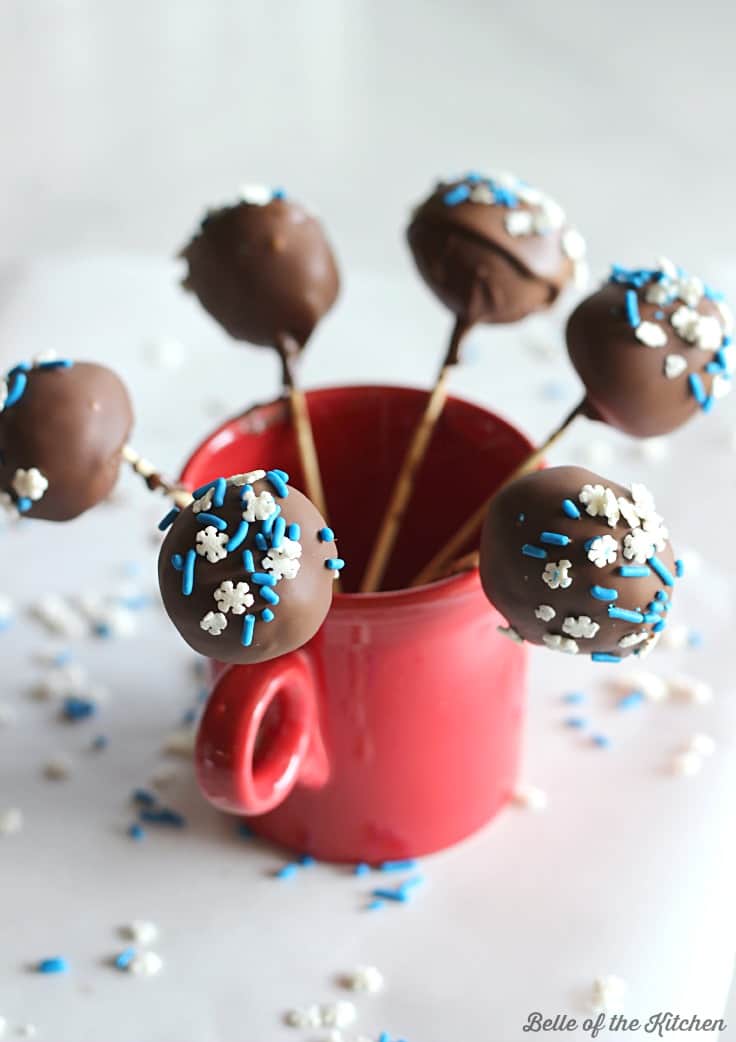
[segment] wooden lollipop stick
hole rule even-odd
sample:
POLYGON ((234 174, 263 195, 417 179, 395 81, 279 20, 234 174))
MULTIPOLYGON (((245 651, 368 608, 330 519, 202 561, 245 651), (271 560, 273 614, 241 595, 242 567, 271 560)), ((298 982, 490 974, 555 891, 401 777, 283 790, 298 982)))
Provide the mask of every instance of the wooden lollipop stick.
POLYGON ((283 369, 284 388, 289 399, 299 455, 304 476, 306 493, 329 525, 329 517, 312 427, 305 395, 298 385, 296 373, 296 364, 299 348, 297 342, 289 335, 281 335, 276 346, 281 358, 283 369))
POLYGON ((132 468, 135 472, 141 476, 152 491, 160 491, 174 502, 177 507, 186 508, 192 501, 191 493, 173 483, 164 477, 150 461, 143 457, 131 446, 126 444, 122 450, 122 457, 132 468))
MULTIPOLYGON (((456 572, 460 563, 457 558, 464 545, 479 533, 491 501, 500 490, 513 481, 537 468, 549 450, 555 445, 575 419, 585 411, 587 403, 584 397, 537 449, 527 457, 505 478, 503 482, 466 521, 449 541, 420 572, 411 583, 412 588, 456 572)), ((477 562, 477 551, 461 559, 466 568, 471 567, 477 562)))
POLYGON ((458 362, 461 342, 470 327, 458 317, 453 330, 447 351, 433 388, 427 400, 421 419, 415 430, 394 486, 380 529, 361 582, 360 592, 373 592, 379 589, 396 542, 406 510, 409 504, 418 470, 426 454, 433 432, 445 405, 448 392, 447 384, 451 370, 458 362))

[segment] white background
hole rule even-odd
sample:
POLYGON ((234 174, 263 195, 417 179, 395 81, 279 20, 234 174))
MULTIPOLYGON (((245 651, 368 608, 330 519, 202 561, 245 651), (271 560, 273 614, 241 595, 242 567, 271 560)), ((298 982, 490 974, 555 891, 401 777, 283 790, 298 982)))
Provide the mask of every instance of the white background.
MULTIPOLYGON (((0 357, 8 362, 46 347, 112 362, 131 381, 139 416, 137 442, 172 467, 218 416, 274 392, 277 367, 264 351, 234 350, 176 289, 171 258, 206 204, 228 198, 241 180, 281 184, 316 207, 327 224, 346 273, 341 304, 310 347, 304 379, 312 384, 366 379, 429 383, 448 322, 412 273, 401 237, 408 209, 440 175, 482 166, 511 168, 557 195, 589 239, 595 273, 614 260, 637 265, 665 252, 734 293, 731 106, 733 15, 723 4, 531 4, 332 2, 265 4, 6 0, 0 12, 2 154, 0 208, 0 357), (183 342, 187 365, 173 373, 151 365, 146 344, 161 334, 183 342)), ((570 435, 557 460, 599 463, 611 478, 642 478, 654 487, 681 546, 701 548, 702 574, 683 587, 680 618, 705 634, 703 650, 661 654, 656 664, 666 673, 682 667, 713 682, 718 696, 711 707, 651 706, 626 716, 613 709, 600 669, 535 652, 526 775, 550 791, 550 810, 540 818, 513 811, 468 846, 427 862, 428 886, 415 905, 366 919, 357 881, 322 866, 285 891, 268 876, 282 855, 233 841, 229 824, 200 804, 185 765, 170 797, 192 822, 184 834, 153 836, 139 848, 124 837, 127 792, 150 776, 162 738, 197 694, 186 651, 156 612, 147 613, 133 642, 79 643, 78 656, 113 689, 100 723, 69 731, 23 695, 39 670, 30 659, 44 638, 25 620, 0 638, 4 701, 16 710, 17 722, 0 734, 0 805, 22 805, 28 822, 21 835, 0 841, 0 1012, 12 1025, 33 1021, 43 1039, 204 1042, 303 1039, 278 1023, 288 1005, 336 995, 330 978, 359 961, 376 961, 391 985, 381 999, 363 1001, 362 1029, 414 1042, 519 1042, 524 1016, 533 1008, 583 1015, 591 979, 603 971, 627 978, 632 1013, 666 1009, 720 1016, 735 945, 733 885, 734 714, 728 641, 732 623, 733 402, 670 439, 668 457, 655 465, 622 438, 590 426, 570 435), (165 974, 149 982, 120 977, 102 961, 116 950, 115 925, 139 914, 161 923, 165 974), (665 770, 673 752, 696 728, 715 734, 719 752, 697 779, 675 782, 665 770), (604 753, 562 727, 561 693, 573 686, 589 692, 587 714, 615 740, 604 753), (25 965, 58 950, 72 958, 75 971, 64 979, 38 978, 25 965), (73 778, 55 787, 39 776, 44 759, 61 749, 74 759, 73 778), (111 748, 95 760, 85 749, 97 729, 111 735, 111 748)), ((69 527, 8 534, 1 584, 22 606, 47 589, 116 588, 123 559, 141 562, 141 585, 151 589, 154 548, 145 535, 158 511, 127 477, 119 504, 69 527)), ((456 392, 495 405, 540 437, 576 398, 578 387, 562 354, 539 349, 558 342, 560 316, 474 337, 456 392)))

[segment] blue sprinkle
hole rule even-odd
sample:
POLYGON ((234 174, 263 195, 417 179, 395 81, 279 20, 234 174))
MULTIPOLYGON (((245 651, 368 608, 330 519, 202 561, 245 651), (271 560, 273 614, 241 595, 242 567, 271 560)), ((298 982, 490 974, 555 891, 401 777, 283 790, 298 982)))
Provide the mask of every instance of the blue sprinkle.
POLYGON ((191 708, 186 711, 182 716, 181 721, 183 725, 192 725, 196 720, 197 715, 195 709, 191 708))
POLYGON ((243 561, 244 567, 247 572, 253 572, 255 568, 255 565, 253 556, 252 551, 248 549, 243 552, 243 561))
POLYGON ((268 623, 272 621, 275 617, 274 613, 268 607, 260 612, 260 617, 263 622, 268 623))
POLYGON ((192 594, 194 586, 194 576, 195 564, 197 555, 195 549, 190 549, 187 553, 183 568, 182 595, 189 596, 192 594))
POLYGON ((587 724, 587 720, 582 717, 568 717, 564 722, 566 726, 575 729, 583 729, 587 724))
POLYGON ((719 361, 715 360, 716 361, 709 362, 705 367, 705 371, 709 374, 721 374, 723 371, 723 366, 719 361))
POLYGON ((697 373, 690 373, 688 379, 689 386, 692 393, 701 408, 705 408, 708 400, 703 383, 700 377, 697 373))
POLYGON ((638 690, 633 690, 619 699, 618 704, 618 708, 621 710, 628 710, 642 704, 644 700, 644 696, 642 692, 638 690))
POLYGON ((215 507, 220 508, 224 505, 224 501, 227 488, 227 483, 225 477, 218 477, 214 483, 214 488, 213 503, 215 507))
POLYGON ((666 620, 660 619, 652 628, 653 632, 656 633, 661 632, 666 626, 666 620))
POLYGON ((716 290, 711 287, 706 285, 704 288, 704 295, 709 299, 715 302, 719 302, 725 300, 725 295, 720 291, 716 290))
POLYGON ((565 546, 569 544, 572 540, 567 535, 544 531, 540 536, 540 542, 548 545, 565 546))
POLYGON ((249 839, 253 837, 254 833, 251 827, 245 822, 239 822, 237 829, 238 835, 242 838, 249 839))
POLYGON ((476 184, 483 180, 482 176, 479 172, 475 171, 471 171, 465 174, 464 180, 472 184, 476 184))
POLYGON ((575 519, 579 519, 581 515, 580 511, 574 502, 570 499, 565 499, 562 503, 563 512, 570 518, 575 519))
POLYGON ((319 541, 324 542, 329 542, 334 541, 334 533, 332 529, 326 526, 319 530, 318 535, 319 541))
POLYGON ((592 736, 592 740, 593 744, 600 748, 609 748, 611 744, 611 740, 608 736, 601 734, 597 734, 592 736))
POLYGON ((582 704, 586 699, 586 695, 582 692, 570 692, 563 695, 563 701, 568 704, 582 704))
POLYGON ((28 512, 32 506, 32 500, 26 497, 21 497, 17 499, 16 504, 15 504, 19 512, 24 513, 28 512))
POLYGON ((201 512, 197 514, 197 522, 201 525, 212 525, 218 529, 218 531, 224 531, 227 527, 227 522, 223 519, 213 514, 205 512, 201 512))
POLYGON ((289 474, 283 470, 278 468, 272 468, 271 473, 276 475, 282 479, 283 481, 288 483, 289 479, 289 474))
POLYGON ((179 514, 179 508, 173 507, 163 518, 158 524, 158 528, 160 531, 164 531, 169 528, 179 514))
POLYGON ((246 614, 244 618, 241 639, 241 644, 246 647, 252 646, 253 634, 256 619, 254 615, 246 614))
POLYGON ((71 368, 74 364, 73 360, 65 359, 54 359, 39 363, 38 368, 42 370, 65 369, 71 368))
POLYGON ((644 615, 643 618, 644 623, 649 624, 655 623, 660 621, 660 616, 656 613, 647 611, 644 615))
POLYGON ((141 806, 150 807, 154 806, 157 802, 157 797, 151 791, 141 788, 140 788, 133 791, 131 797, 134 802, 141 806))
POLYGON ((667 608, 665 604, 661 601, 653 600, 646 606, 648 614, 655 613, 661 614, 666 612, 667 608))
POLYGON ((36 968, 38 973, 45 974, 56 974, 68 972, 70 967, 68 961, 64 957, 59 956, 48 958, 42 960, 38 963, 36 968))
POLYGON ((366 907, 367 911, 372 911, 380 909, 384 907, 384 902, 379 899, 373 899, 366 907))
POLYGON ((539 559, 545 559, 547 556, 547 551, 541 548, 528 544, 524 544, 521 549, 522 554, 529 557, 539 559))
POLYGON ((240 498, 241 502, 245 502, 248 494, 254 492, 252 484, 245 484, 241 489, 240 494, 240 498))
POLYGON ((127 948, 118 954, 115 959, 115 967, 121 970, 126 970, 136 955, 136 952, 134 948, 127 948))
POLYGON ((289 879, 294 877, 297 873, 299 867, 297 863, 288 863, 275 872, 275 877, 279 879, 289 879))
POLYGON ((280 602, 280 597, 271 586, 264 585, 259 587, 258 591, 261 598, 270 604, 275 605, 280 602))
POLYGON ((369 874, 371 870, 369 865, 364 862, 356 864, 353 870, 354 875, 361 877, 369 874))
POLYGON ((325 568, 332 570, 338 570, 342 569, 345 565, 345 561, 340 558, 330 558, 325 560, 325 568))
POLYGON ((669 600, 667 593, 663 590, 658 590, 655 594, 655 599, 658 601, 662 601, 664 602, 669 600))
POLYGON ((623 577, 630 578, 643 578, 649 576, 650 570, 648 566, 644 565, 621 565, 618 570, 618 574, 623 577))
POLYGON ((265 536, 260 532, 258 532, 255 537, 255 545, 258 550, 264 551, 268 549, 268 544, 265 536))
POLYGON ((155 809, 148 808, 141 810, 140 815, 141 820, 148 823, 183 828, 186 824, 185 818, 180 813, 169 808, 164 807, 155 809))
POLYGON ((183 558, 181 554, 176 553, 172 555, 171 560, 171 564, 174 569, 179 572, 183 571, 184 566, 184 562, 183 558))
POLYGON ((379 1037, 378 1042, 391 1042, 390 1036, 388 1032, 382 1032, 379 1037))
POLYGON ((421 873, 408 878, 401 883, 398 889, 404 893, 421 885, 425 882, 425 877, 421 873))
POLYGON ((370 893, 372 897, 399 903, 405 903, 409 900, 406 892, 400 888, 394 889, 377 888, 370 893))
POLYGON ((379 866, 380 871, 389 873, 399 871, 405 871, 410 870, 416 867, 418 862, 413 858, 402 860, 390 860, 382 862, 379 866))
POLYGON ((455 206, 467 200, 470 195, 470 188, 465 184, 460 184, 455 187, 446 193, 443 198, 443 202, 448 206, 455 206))
POLYGON ((591 660, 595 662, 618 663, 621 661, 620 655, 598 652, 591 654, 591 660))
POLYGON ((299 541, 301 534, 301 529, 299 523, 290 523, 287 529, 287 536, 290 540, 295 541, 299 541))
POLYGON ((229 553, 235 550, 240 546, 247 536, 249 529, 249 523, 243 520, 240 523, 237 530, 230 538, 226 546, 226 551, 229 553))
POLYGON ((703 412, 708 413, 711 411, 715 403, 715 398, 711 395, 706 398, 705 402, 702 403, 701 407, 703 412))
POLYGON ((523 513, 519 513, 517 520, 519 523, 523 523, 526 519, 526 515, 523 513))
POLYGON ((648 559, 648 563, 652 569, 659 577, 666 586, 673 586, 675 581, 673 576, 666 567, 656 556, 653 556, 648 559))
POLYGON ((132 823, 128 829, 128 834, 133 840, 140 841, 145 837, 145 831, 139 823, 132 823))
POLYGON ((675 572, 678 579, 684 575, 684 562, 680 559, 675 560, 675 572))
POLYGON ((269 470, 266 474, 266 478, 272 486, 279 497, 284 498, 288 497, 289 491, 284 479, 282 476, 283 471, 269 470))
POLYGON ((286 523, 283 517, 278 517, 273 525, 272 540, 272 546, 275 548, 279 548, 282 544, 284 536, 286 532, 286 523))
POLYGON ((626 313, 629 324, 634 328, 638 327, 640 320, 637 293, 632 289, 626 291, 625 299, 626 313))
POLYGON ((277 580, 275 576, 271 574, 263 572, 253 572, 250 579, 257 585, 274 586, 277 584, 277 580))
POLYGON ((280 187, 273 190, 272 195, 272 200, 282 200, 286 198, 286 193, 284 189, 280 187))
POLYGON ((693 630, 688 633, 688 646, 694 648, 700 647, 703 642, 703 635, 699 631, 693 630))
POLYGON ((607 588, 597 585, 595 585, 590 588, 590 595, 596 599, 605 602, 612 602, 618 600, 618 591, 611 588, 607 588))
POLYGON ((108 737, 105 735, 97 735, 93 740, 92 744, 92 748, 97 751, 107 748, 109 741, 108 737))
POLYGON ((214 487, 214 481, 210 481, 194 490, 192 494, 193 499, 197 499, 202 498, 205 494, 207 492, 214 487))
POLYGON ((659 320, 663 320, 665 318, 665 314, 664 312, 660 310, 655 310, 654 315, 655 319, 659 320))
POLYGON ((634 611, 617 607, 613 605, 609 605, 608 610, 608 614, 609 618, 622 620, 634 624, 638 624, 644 622, 644 614, 638 611, 634 611))
POLYGON ((17 403, 23 395, 27 385, 27 377, 24 371, 16 371, 12 382, 9 388, 4 407, 8 408, 17 403))
POLYGON ((278 517, 281 513, 281 507, 277 504, 269 517, 265 519, 261 522, 261 530, 264 536, 270 536, 275 522, 278 517))
POLYGON ((303 867, 313 867, 316 863, 316 859, 312 855, 306 854, 302 854, 299 859, 299 864, 303 867))
POLYGON ((97 708, 97 704, 93 701, 76 696, 69 696, 64 701, 62 705, 62 714, 65 719, 74 722, 88 718, 96 714, 97 708))
POLYGON ((93 634, 106 640, 112 636, 112 631, 109 624, 102 622, 94 623, 93 630, 93 634))

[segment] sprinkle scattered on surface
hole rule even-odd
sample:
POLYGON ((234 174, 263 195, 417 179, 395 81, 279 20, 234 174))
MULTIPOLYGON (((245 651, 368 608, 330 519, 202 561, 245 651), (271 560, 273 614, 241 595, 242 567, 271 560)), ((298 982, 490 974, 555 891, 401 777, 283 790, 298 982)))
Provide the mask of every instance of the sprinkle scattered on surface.
POLYGON ((142 946, 147 947, 156 941, 159 936, 159 928, 154 922, 146 920, 133 920, 133 921, 120 927, 119 933, 124 939, 132 941, 142 946))
POLYGON ((24 821, 22 812, 19 808, 11 807, 12 808, 0 809, 0 835, 10 835, 18 833, 23 827, 24 821))
POLYGON ((341 982, 343 986, 352 991, 373 994, 380 992, 383 988, 385 983, 383 975, 375 966, 359 966, 355 970, 341 978, 341 982))
POLYGON ((548 795, 544 790, 536 786, 528 784, 518 786, 514 793, 513 798, 515 804, 526 809, 539 812, 545 810, 548 805, 548 795))
POLYGON ((624 998, 626 991, 626 985, 623 979, 615 975, 606 975, 597 978, 593 984, 591 1002, 593 1012, 605 1012, 612 1013, 619 1012, 623 1007, 624 998))
POLYGON ((56 956, 40 960, 36 967, 37 972, 43 974, 59 974, 68 972, 70 968, 67 958, 56 956))

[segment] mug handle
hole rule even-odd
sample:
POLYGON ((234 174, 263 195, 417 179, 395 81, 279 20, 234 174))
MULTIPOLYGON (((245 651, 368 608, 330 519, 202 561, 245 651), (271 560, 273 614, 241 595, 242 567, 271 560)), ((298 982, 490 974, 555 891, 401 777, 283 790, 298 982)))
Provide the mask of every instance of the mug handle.
POLYGON ((195 750, 195 767, 200 787, 207 799, 221 810, 252 816, 263 814, 276 808, 299 782, 310 787, 321 787, 328 779, 329 767, 319 728, 314 677, 306 656, 298 651, 257 665, 232 665, 218 677, 199 726, 195 750))

